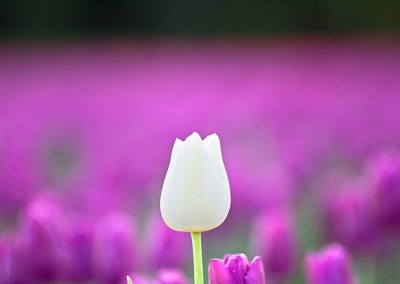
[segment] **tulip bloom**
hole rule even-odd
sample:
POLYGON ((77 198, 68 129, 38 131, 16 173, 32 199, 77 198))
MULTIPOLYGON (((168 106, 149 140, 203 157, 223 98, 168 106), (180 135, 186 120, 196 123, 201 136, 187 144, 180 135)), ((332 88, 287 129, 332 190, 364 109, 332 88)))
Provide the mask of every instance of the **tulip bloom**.
POLYGON ((389 151, 381 154, 372 160, 368 166, 373 186, 372 194, 374 203, 374 208, 380 224, 387 229, 394 229, 399 228, 400 222, 400 209, 399 205, 400 199, 400 154, 393 151, 389 151))
POLYGON ((253 253, 259 253, 263 259, 268 277, 274 279, 279 282, 291 275, 295 270, 297 256, 298 252, 297 237, 295 225, 289 213, 283 210, 276 210, 276 212, 272 212, 268 214, 261 215, 255 223, 252 235, 251 243, 253 253))
POLYGON ((160 204, 161 213, 164 221, 172 230, 187 232, 201 232, 213 229, 221 225, 226 218, 229 211, 231 201, 229 183, 226 171, 223 163, 219 138, 215 133, 202 140, 196 132, 183 141, 176 139, 172 152, 170 164, 165 179, 162 190, 160 204))
POLYGON ((66 245, 64 237, 63 222, 63 216, 59 207, 54 203, 49 200, 43 199, 38 199, 31 202, 22 218, 21 230, 19 236, 21 248, 25 252, 27 257, 30 261, 33 275, 37 280, 53 281, 59 278, 61 274, 66 261, 66 245))
POLYGON ((105 283, 117 283, 121 277, 133 269, 135 258, 135 249, 134 244, 136 237, 133 221, 131 220, 130 216, 123 213, 119 213, 111 213, 103 218, 99 223, 95 236, 94 247, 94 271, 98 279, 99 280, 105 283))
POLYGON ((222 260, 218 259, 211 259, 208 270, 209 276, 209 284, 265 284, 265 274, 263 265, 260 257, 256 256, 250 264, 247 258, 244 254, 226 254, 222 260))
POLYGON ((24 249, 16 238, 13 238, 9 240, 0 240, 0 283, 5 284, 17 284, 36 283, 36 279, 33 278, 31 266, 32 258, 26 253, 24 249))
POLYGON ((322 203, 323 206, 322 211, 324 219, 323 223, 326 236, 329 240, 342 243, 353 250, 359 250, 367 252, 372 252, 375 248, 378 230, 373 210, 372 201, 362 186, 351 183, 345 186, 345 190, 335 194, 330 194, 326 201, 322 203))
POLYGON ((215 133, 202 140, 196 132, 183 141, 176 139, 172 151, 170 164, 163 185, 160 202, 160 207, 163 220, 173 230, 191 233, 192 239, 193 249, 195 284, 203 284, 203 276, 201 244, 201 232, 207 231, 215 228, 222 224, 226 218, 229 211, 231 202, 229 182, 222 158, 220 143, 218 136, 215 133))
POLYGON ((145 254, 148 258, 147 264, 153 268, 164 268, 183 267, 187 264, 189 259, 190 259, 191 249, 190 237, 185 233, 173 231, 166 225, 158 214, 156 216, 152 216, 149 226, 147 229, 145 249, 145 254))
POLYGON ((331 244, 320 252, 309 252, 306 257, 306 276, 308 284, 354 284, 356 283, 352 274, 351 263, 349 256, 344 248, 340 245, 336 244, 331 244))
POLYGON ((69 227, 66 233, 68 252, 69 253, 66 277, 69 281, 87 281, 93 277, 93 256, 92 256, 94 249, 94 224, 89 220, 85 220, 81 215, 80 218, 73 218, 69 227))

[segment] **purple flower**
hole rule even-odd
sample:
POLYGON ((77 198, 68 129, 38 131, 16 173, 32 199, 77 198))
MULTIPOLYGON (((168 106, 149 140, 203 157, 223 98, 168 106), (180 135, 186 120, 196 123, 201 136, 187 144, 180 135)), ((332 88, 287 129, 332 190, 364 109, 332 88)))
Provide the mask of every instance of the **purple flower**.
POLYGON ((150 221, 150 225, 148 229, 147 236, 146 250, 145 255, 149 257, 148 262, 152 268, 164 268, 181 267, 187 264, 190 259, 191 245, 189 234, 173 231, 165 224, 161 218, 159 213, 157 212, 150 221))
POLYGON ((335 194, 331 192, 327 195, 323 204, 323 211, 325 231, 327 238, 331 241, 340 242, 353 249, 362 249, 363 251, 371 251, 371 248, 376 244, 377 234, 376 220, 371 202, 370 196, 367 192, 366 186, 357 182, 349 182, 339 188, 339 192, 335 194), (363 249, 368 247, 368 250, 363 249))
POLYGON ((373 185, 372 193, 375 210, 380 224, 386 227, 398 227, 400 223, 400 154, 396 152, 385 152, 371 160, 369 165, 369 169, 373 185))
POLYGON ((69 228, 66 234, 68 249, 68 265, 66 268, 67 272, 66 275, 68 280, 77 281, 81 281, 88 280, 93 277, 93 259, 94 226, 92 222, 86 219, 82 216, 78 217, 71 221, 69 228))
POLYGON ((208 269, 209 279, 209 284, 265 284, 265 274, 263 265, 260 257, 256 256, 250 264, 247 258, 244 254, 226 254, 223 260, 217 259, 211 259, 209 265, 208 269))
POLYGON ((5 284, 24 284, 37 282, 32 277, 30 268, 29 261, 30 260, 21 246, 17 239, 13 238, 9 240, 0 240, 0 283, 5 284))
POLYGON ((282 210, 278 210, 262 215, 256 220, 252 234, 252 249, 253 253, 259 253, 265 264, 266 272, 268 276, 276 281, 286 278, 295 270, 297 254, 298 252, 296 231, 291 216, 286 212, 282 210))
POLYGON ((355 282, 352 272, 350 257, 344 248, 338 244, 331 244, 319 252, 309 252, 306 256, 306 276, 308 284, 354 284, 355 282))
POLYGON ((130 216, 123 213, 113 213, 103 218, 99 223, 95 236, 94 249, 94 268, 97 278, 104 283, 110 284, 114 283, 118 283, 119 279, 133 269, 134 265, 134 258, 135 254, 134 243, 135 239, 134 224, 130 216))
POLYGON ((58 279, 61 275, 62 269, 65 264, 66 258, 66 251, 65 240, 63 234, 63 218, 59 207, 51 201, 43 199, 38 199, 31 202, 28 207, 25 214, 22 219, 22 224, 21 231, 19 236, 22 248, 30 261, 32 272, 35 278, 39 280, 46 280, 46 281, 58 279))

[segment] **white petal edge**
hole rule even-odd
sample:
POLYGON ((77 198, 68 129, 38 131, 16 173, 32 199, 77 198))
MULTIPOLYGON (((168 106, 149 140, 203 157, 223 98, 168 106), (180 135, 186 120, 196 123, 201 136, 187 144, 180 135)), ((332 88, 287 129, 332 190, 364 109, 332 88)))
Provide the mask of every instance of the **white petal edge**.
POLYGON ((220 177, 223 184, 228 190, 229 192, 229 182, 226 170, 223 161, 220 143, 220 140, 217 134, 214 133, 206 137, 203 142, 204 146, 209 154, 210 158, 214 165, 217 172, 218 177, 220 177))

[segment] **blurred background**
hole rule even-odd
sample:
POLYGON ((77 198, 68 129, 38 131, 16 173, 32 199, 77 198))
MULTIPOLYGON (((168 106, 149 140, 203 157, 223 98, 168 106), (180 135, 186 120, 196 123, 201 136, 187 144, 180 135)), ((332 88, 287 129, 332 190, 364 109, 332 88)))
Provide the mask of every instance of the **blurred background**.
POLYGON ((398 283, 400 279, 400 39, 400 2, 395 0, 347 1, 196 1, 76 1, 0 1, 0 283, 124 283, 125 274, 132 275, 137 283, 190 283, 192 278, 190 235, 171 231, 162 221, 159 210, 159 198, 175 138, 184 139, 196 130, 203 138, 213 133, 219 134, 232 193, 232 207, 226 222, 219 228, 203 235, 204 265, 212 258, 223 258, 226 253, 246 253, 250 261, 256 254, 262 257, 268 283, 351 284, 351 276, 364 284, 398 283), (310 258, 332 242, 342 246, 346 253, 346 260, 327 260, 329 269, 320 269, 310 258))

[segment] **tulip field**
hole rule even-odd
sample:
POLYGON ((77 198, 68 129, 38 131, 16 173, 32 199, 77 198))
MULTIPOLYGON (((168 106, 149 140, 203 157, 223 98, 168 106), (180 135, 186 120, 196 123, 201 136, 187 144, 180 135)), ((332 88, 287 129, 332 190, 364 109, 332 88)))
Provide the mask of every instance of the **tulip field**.
POLYGON ((293 37, 261 38, 131 39, 20 42, 0 42, 0 284, 126 284, 128 275, 133 284, 199 284, 199 274, 194 273, 191 233, 201 231, 204 284, 400 284, 400 39, 395 37, 299 36, 293 37))

